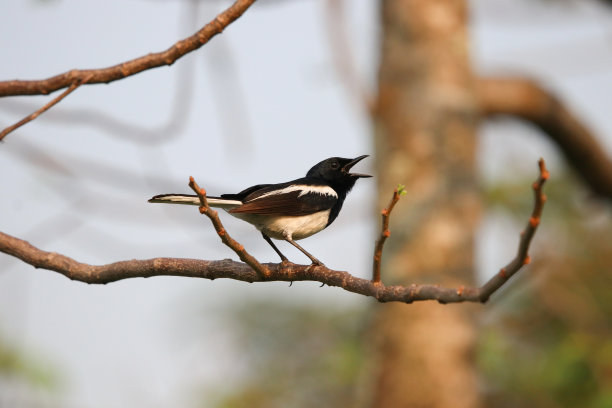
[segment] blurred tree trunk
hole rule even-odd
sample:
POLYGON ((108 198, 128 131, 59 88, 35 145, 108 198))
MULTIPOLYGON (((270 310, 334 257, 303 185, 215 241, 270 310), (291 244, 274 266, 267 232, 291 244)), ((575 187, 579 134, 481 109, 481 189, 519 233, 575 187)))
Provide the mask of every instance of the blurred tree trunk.
MULTIPOLYGON (((378 208, 384 208, 397 184, 405 184, 408 195, 402 199, 392 217, 391 236, 385 251, 383 278, 384 283, 436 282, 446 285, 470 284, 473 280, 474 247, 474 229, 480 210, 475 179, 475 135, 478 115, 468 52, 467 21, 467 3, 461 0, 382 0, 382 43, 378 82, 378 93, 374 115, 379 191, 378 208)), ((480 405, 473 356, 475 339, 473 323, 469 316, 475 309, 464 305, 442 306, 428 302, 410 305, 390 304, 379 308, 373 323, 374 364, 372 406, 379 408, 417 407, 474 408, 480 405)))

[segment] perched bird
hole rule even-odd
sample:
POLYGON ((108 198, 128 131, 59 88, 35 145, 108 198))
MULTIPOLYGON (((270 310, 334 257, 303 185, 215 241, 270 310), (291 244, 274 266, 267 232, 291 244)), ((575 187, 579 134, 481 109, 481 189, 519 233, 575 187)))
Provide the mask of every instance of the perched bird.
MULTIPOLYGON (((365 155, 353 159, 334 157, 321 161, 309 170, 305 177, 279 184, 261 184, 250 187, 236 194, 223 194, 219 197, 207 197, 208 206, 222 208, 230 214, 255 226, 284 262, 288 262, 287 257, 283 255, 270 238, 287 241, 307 256, 313 264, 324 265, 294 241, 311 236, 329 226, 337 217, 347 195, 359 178, 372 177, 369 175, 349 172, 356 163, 369 156, 365 155)), ((196 195, 176 194, 163 194, 155 196, 147 201, 154 203, 200 205, 199 199, 196 195)))

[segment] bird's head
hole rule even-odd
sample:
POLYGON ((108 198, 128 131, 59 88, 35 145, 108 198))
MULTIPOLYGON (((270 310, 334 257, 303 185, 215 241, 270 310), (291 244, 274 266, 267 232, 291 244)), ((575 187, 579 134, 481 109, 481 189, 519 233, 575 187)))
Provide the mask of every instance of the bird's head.
POLYGON ((321 179, 326 181, 333 185, 340 186, 344 186, 349 190, 350 190, 358 178, 364 178, 371 177, 371 175, 350 172, 351 168, 360 161, 369 155, 363 155, 353 159, 334 157, 321 161, 310 169, 306 176, 321 179))

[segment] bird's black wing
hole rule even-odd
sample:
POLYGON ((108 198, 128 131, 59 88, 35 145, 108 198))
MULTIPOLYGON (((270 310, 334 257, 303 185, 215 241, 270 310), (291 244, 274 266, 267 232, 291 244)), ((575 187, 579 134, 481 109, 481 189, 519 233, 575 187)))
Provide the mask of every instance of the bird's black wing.
POLYGON ((245 201, 246 197, 261 190, 268 188, 266 187, 275 186, 272 184, 260 184, 258 185, 252 186, 245 189, 238 193, 230 194, 223 194, 219 197, 226 199, 245 201))
POLYGON ((292 182, 269 186, 253 192, 243 200, 243 205, 236 207, 229 211, 232 213, 245 213, 265 215, 296 216, 307 215, 330 209, 335 205, 338 199, 337 193, 330 187, 324 184, 319 183, 315 184, 306 179, 299 179, 292 182))

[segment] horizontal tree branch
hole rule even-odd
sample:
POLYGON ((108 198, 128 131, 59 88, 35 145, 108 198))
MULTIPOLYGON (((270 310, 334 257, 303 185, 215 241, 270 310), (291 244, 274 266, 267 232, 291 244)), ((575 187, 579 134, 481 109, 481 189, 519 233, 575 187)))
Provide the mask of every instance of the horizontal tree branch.
MULTIPOLYGON (((415 301, 436 300, 441 303, 472 302, 486 302, 492 294, 525 265, 529 263, 528 248, 539 224, 542 210, 546 200, 541 188, 549 176, 543 160, 540 160, 540 176, 533 186, 535 197, 534 208, 526 228, 521 235, 516 257, 505 267, 480 288, 446 288, 435 285, 412 284, 407 286, 387 286, 382 283, 356 277, 347 272, 330 269, 324 266, 293 264, 289 262, 277 264, 257 264, 265 269, 257 271, 247 264, 228 260, 202 260, 175 258, 157 258, 146 260, 131 260, 102 265, 91 265, 82 263, 61 254, 45 251, 37 248, 25 241, 4 233, 0 232, 0 251, 17 258, 35 267, 57 272, 71 279, 91 284, 104 284, 128 278, 162 276, 179 276, 210 279, 225 278, 249 282, 282 281, 316 281, 355 293, 376 298, 380 302, 397 302, 411 303, 415 301)), ((215 229, 224 242, 229 238, 218 217, 207 214, 215 226, 215 229)), ((205 192, 193 182, 189 182, 200 197, 202 205, 200 211, 206 214, 209 208, 205 200, 205 192)), ((233 240, 229 245, 236 253, 244 252, 244 247, 233 240)))
POLYGON ((68 88, 66 91, 39 109, 16 123, 5 128, 0 133, 1 142, 9 133, 31 121, 56 104, 81 85, 101 83, 107 83, 140 73, 145 70, 172 64, 178 59, 190 52, 199 48, 208 42, 211 38, 220 33, 231 23, 241 16, 256 0, 237 0, 235 3, 193 35, 177 42, 165 51, 150 54, 106 68, 85 70, 75 69, 43 80, 22 80, 0 81, 0 97, 6 96, 47 94, 63 88, 68 88))
POLYGON ((13 80, 0 82, 0 96, 31 95, 48 94, 57 90, 68 87, 77 82, 87 79, 86 84, 107 83, 133 75, 149 69, 172 64, 178 59, 190 52, 196 50, 205 44, 216 35, 221 33, 227 26, 237 19, 253 4, 256 0, 238 0, 227 9, 193 35, 177 42, 165 51, 148 54, 110 67, 98 69, 75 69, 46 79, 36 80, 13 80))
POLYGON ((554 141, 563 153, 570 164, 579 174, 592 191, 605 198, 612 199, 612 162, 607 156, 603 148, 592 134, 571 112, 557 97, 531 80, 523 78, 480 78, 477 82, 477 93, 481 110, 484 116, 508 115, 522 119, 535 125, 554 141))

